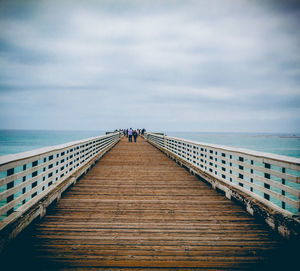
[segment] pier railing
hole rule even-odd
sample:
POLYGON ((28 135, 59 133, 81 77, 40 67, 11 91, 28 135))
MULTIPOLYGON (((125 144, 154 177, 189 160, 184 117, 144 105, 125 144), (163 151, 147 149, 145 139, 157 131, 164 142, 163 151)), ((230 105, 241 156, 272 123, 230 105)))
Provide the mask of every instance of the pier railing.
MULTIPOLYGON (((66 180, 70 180, 66 187, 73 183, 87 170, 90 163, 93 163, 120 140, 121 134, 117 132, 107 135, 68 143, 17 154, 9 155, 0 157, 0 230, 13 221, 24 214, 29 209, 49 194, 66 180)), ((49 204, 55 199, 53 198, 44 204, 49 204)), ((56 194, 52 197, 59 197, 61 194, 56 194)))
POLYGON ((146 133, 145 138, 151 143, 167 153, 189 165, 190 170, 199 171, 204 179, 211 179, 213 185, 217 185, 213 180, 217 180, 219 185, 226 194, 230 199, 229 186, 245 193, 254 199, 283 214, 288 216, 299 215, 300 199, 300 159, 296 158, 266 153, 243 149, 211 144, 202 143, 163 135, 154 133, 146 133))

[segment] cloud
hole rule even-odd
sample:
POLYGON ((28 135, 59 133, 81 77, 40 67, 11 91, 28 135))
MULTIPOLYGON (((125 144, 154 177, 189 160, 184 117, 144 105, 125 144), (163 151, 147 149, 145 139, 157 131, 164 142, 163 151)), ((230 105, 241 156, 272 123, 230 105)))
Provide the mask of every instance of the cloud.
POLYGON ((299 6, 293 1, 250 1, 139 1, 93 1, 77 2, 65 1, 25 1, 2 1, 0 5, 3 11, 0 15, 0 112, 1 128, 92 129, 96 126, 102 129, 131 126, 147 126, 151 129, 176 130, 180 127, 185 130, 218 129, 222 131, 247 129, 251 131, 300 131, 298 114, 300 102, 300 53, 299 6), (243 125, 242 118, 248 123, 243 125))

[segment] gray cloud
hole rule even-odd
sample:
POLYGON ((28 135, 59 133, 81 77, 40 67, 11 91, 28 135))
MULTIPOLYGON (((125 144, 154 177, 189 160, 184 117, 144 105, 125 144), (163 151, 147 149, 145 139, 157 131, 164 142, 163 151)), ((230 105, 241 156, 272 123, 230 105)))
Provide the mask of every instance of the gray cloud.
POLYGON ((77 2, 65 1, 0 1, 0 128, 79 129, 112 129, 116 127, 145 126, 154 130, 235 131, 268 131, 291 132, 300 131, 300 54, 299 5, 294 1, 177 1, 93 1, 77 2))

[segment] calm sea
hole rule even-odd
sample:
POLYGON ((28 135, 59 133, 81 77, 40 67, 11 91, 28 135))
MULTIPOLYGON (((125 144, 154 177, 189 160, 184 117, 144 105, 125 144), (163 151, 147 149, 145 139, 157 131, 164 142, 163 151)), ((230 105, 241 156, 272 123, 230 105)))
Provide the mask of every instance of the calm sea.
MULTIPOLYGON (((254 150, 296 157, 300 157, 300 134, 262 134, 230 133, 214 133, 192 132, 166 132, 167 135, 206 143, 210 143, 244 148, 254 150)), ((56 145, 76 140, 84 139, 97 136, 104 135, 106 131, 54 131, 32 130, 0 130, 0 156, 10 154, 23 152, 43 147, 56 145)))
POLYGON ((48 146, 52 146, 78 140, 104 135, 106 131, 56 131, 34 130, 0 130, 0 156, 10 154, 18 153, 32 150, 48 146))

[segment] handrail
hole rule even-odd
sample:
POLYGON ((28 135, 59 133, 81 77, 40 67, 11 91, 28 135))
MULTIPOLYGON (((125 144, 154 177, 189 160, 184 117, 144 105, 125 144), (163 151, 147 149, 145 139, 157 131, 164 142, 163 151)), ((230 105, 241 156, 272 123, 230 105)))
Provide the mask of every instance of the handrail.
POLYGON ((90 162, 110 148, 120 140, 121 133, 117 132, 108 135, 81 140, 68 143, 39 149, 27 152, 9 155, 0 157, 0 230, 9 222, 11 217, 18 218, 27 210, 43 197, 50 193, 51 191, 65 180, 75 175, 90 162))
POLYGON ((300 205, 300 159, 286 156, 267 153, 244 149, 212 144, 197 142, 169 136, 161 135, 154 133, 146 133, 145 138, 154 145, 173 154, 207 175, 243 192, 274 210, 289 216, 299 215, 300 205))

